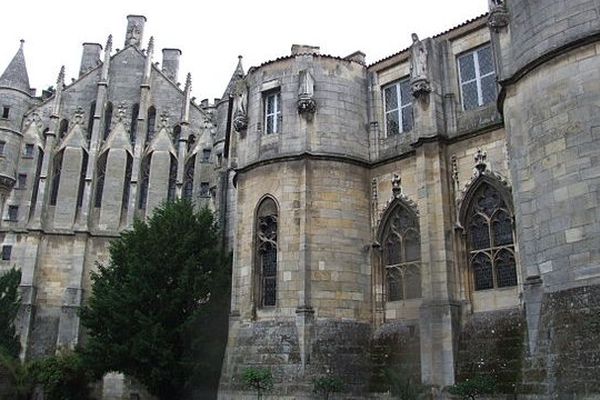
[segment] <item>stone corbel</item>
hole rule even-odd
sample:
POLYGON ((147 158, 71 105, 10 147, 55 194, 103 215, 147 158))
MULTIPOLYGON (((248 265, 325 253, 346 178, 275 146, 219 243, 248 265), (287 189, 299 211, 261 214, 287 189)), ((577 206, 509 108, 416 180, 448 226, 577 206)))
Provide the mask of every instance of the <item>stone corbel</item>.
POLYGON ((239 110, 235 112, 233 119, 233 126, 235 130, 235 131, 240 132, 246 131, 246 130, 248 126, 248 119, 246 115, 241 111, 239 110))

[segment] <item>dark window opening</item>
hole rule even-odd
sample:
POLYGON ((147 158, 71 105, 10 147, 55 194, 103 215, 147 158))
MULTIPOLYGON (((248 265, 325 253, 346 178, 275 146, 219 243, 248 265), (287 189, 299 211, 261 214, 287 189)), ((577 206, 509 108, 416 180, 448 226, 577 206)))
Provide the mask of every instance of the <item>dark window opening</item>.
POLYGON ((69 124, 68 120, 64 119, 62 120, 61 121, 59 127, 58 138, 60 139, 64 137, 68 130, 69 124))
POLYGON ((139 103, 138 105, 137 103, 133 105, 132 111, 132 115, 130 129, 130 140, 133 146, 135 144, 137 132, 137 128, 139 113, 139 103))
POLYGON ((156 111, 156 110, 152 105, 148 110, 147 115, 147 121, 146 138, 146 142, 150 142, 153 138, 155 134, 156 111))
POLYGON ((103 139, 106 140, 110 132, 112 121, 113 106, 111 102, 108 102, 105 110, 104 117, 104 130, 103 139))
POLYGON ((26 188, 27 178, 27 174, 19 174, 18 177, 17 184, 17 188, 20 189, 24 189, 26 188))
POLYGON ((277 257, 278 253, 277 244, 278 216, 277 206, 272 198, 266 198, 259 206, 257 214, 256 229, 256 257, 257 261, 256 270, 259 275, 259 295, 261 307, 269 307, 276 306, 277 300, 277 257))
POLYGON ((97 172, 96 189, 94 205, 96 207, 101 207, 102 203, 102 199, 105 179, 107 158, 107 152, 102 155, 98 161, 97 168, 97 172))
POLYGON ((11 259, 12 247, 11 245, 3 245, 2 248, 2 260, 4 261, 8 261, 11 259))
POLYGON ((2 118, 6 119, 9 118, 10 108, 6 106, 3 107, 2 118))
POLYGON ((50 205, 56 206, 58 194, 59 189, 61 173, 62 169, 63 155, 64 154, 62 151, 56 155, 54 159, 53 167, 52 184, 50 192, 50 205))
POLYGON ((8 209, 8 220, 11 221, 17 221, 18 219, 18 213, 19 207, 15 205, 10 205, 8 209))
POLYGON ((34 153, 34 144, 25 144, 24 153, 24 157, 28 157, 29 158, 33 157, 34 153))

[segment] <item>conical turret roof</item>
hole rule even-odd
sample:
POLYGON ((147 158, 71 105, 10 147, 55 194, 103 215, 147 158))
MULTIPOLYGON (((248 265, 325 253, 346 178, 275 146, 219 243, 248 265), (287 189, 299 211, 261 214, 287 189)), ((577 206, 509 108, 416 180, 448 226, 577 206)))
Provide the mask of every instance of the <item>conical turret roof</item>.
POLYGON ((29 93, 30 87, 23 49, 24 40, 21 40, 21 44, 19 49, 3 73, 0 77, 0 86, 3 86, 21 90, 25 92, 29 93))
POLYGON ((237 82, 244 77, 244 72, 242 64, 242 57, 241 54, 238 58, 238 62, 237 66, 223 95, 220 99, 228 99, 229 95, 233 93, 236 87, 237 82))

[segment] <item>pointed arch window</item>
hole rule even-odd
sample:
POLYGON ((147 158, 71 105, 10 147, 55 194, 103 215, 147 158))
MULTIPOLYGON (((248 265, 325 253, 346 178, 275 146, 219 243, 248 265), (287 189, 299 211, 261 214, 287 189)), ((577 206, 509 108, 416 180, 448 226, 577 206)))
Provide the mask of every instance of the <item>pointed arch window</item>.
POLYGON ((151 141, 154 136, 155 132, 156 112, 156 110, 154 106, 150 106, 147 112, 147 123, 146 138, 146 142, 147 142, 151 141))
POLYGON ((139 104, 137 103, 133 105, 132 110, 132 114, 130 128, 130 140, 132 144, 133 145, 134 145, 136 140, 137 128, 139 113, 139 104))
POLYGON ((50 192, 50 205, 55 206, 57 202, 58 193, 59 189, 61 173, 62 169, 63 157, 64 151, 61 151, 55 155, 53 163, 52 176, 52 186, 50 192))
POLYGON ((417 214, 399 201, 392 210, 384 224, 382 239, 383 262, 388 301, 394 301, 421 298, 421 257, 419 223, 417 214))
POLYGON ((194 155, 187 161, 184 172, 183 191, 182 195, 184 199, 191 200, 193 199, 193 189, 195 168, 195 164, 196 156, 194 155))
POLYGON ((176 198, 177 175, 178 166, 177 159, 171 154, 170 161, 169 179, 168 186, 168 195, 167 197, 168 201, 174 201, 176 198))
POLYGON ((87 152, 84 150, 82 150, 83 155, 82 158, 82 163, 80 173, 80 177, 78 191, 77 203, 77 207, 81 207, 83 203, 83 198, 85 183, 85 179, 87 172, 87 166, 89 157, 87 152))
POLYGON ((58 138, 61 139, 64 137, 68 130, 69 125, 69 121, 66 119, 62 119, 59 126, 58 138))
POLYGON ((94 118, 96 106, 96 102, 94 101, 93 101, 90 106, 90 110, 89 114, 87 131, 88 135, 88 139, 92 137, 92 133, 94 122, 94 118))
POLYGON ((483 182, 477 188, 472 197, 466 216, 466 222, 469 262, 473 276, 474 290, 480 290, 516 286, 517 278, 513 231, 513 222, 512 213, 498 190, 491 184, 483 182))
POLYGON ((106 140, 109 134, 111 127, 112 120, 113 106, 111 102, 108 102, 105 110, 104 117, 104 128, 103 139, 106 140))
POLYGON ((146 203, 148 195, 149 186, 149 182, 151 162, 151 153, 143 160, 141 169, 140 190, 138 201, 138 209, 146 209, 146 203))
POLYGON ((257 211, 256 230, 256 269, 259 279, 259 293, 260 305, 263 307, 271 307, 276 305, 277 297, 277 258, 278 248, 277 243, 278 221, 278 209, 275 201, 271 198, 265 198, 260 204, 257 211))
POLYGON ((105 179, 106 167, 107 161, 108 151, 103 154, 100 157, 97 164, 97 172, 96 189, 94 207, 101 207, 102 203, 102 198, 105 179))

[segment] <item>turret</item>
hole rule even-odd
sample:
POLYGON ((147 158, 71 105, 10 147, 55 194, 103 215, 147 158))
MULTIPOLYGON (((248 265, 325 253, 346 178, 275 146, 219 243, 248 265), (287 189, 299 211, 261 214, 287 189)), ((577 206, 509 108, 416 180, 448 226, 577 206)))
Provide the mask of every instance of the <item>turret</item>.
POLYGON ((181 54, 181 50, 173 48, 166 48, 162 50, 163 57, 162 64, 162 72, 171 80, 175 82, 177 81, 179 67, 179 63, 181 54))
POLYGON ((24 42, 22 39, 19 49, 5 70, 0 77, 0 193, 0 206, 3 205, 5 197, 14 185, 16 178, 16 171, 21 143, 20 131, 24 115, 33 101, 28 76, 23 49, 24 42))

